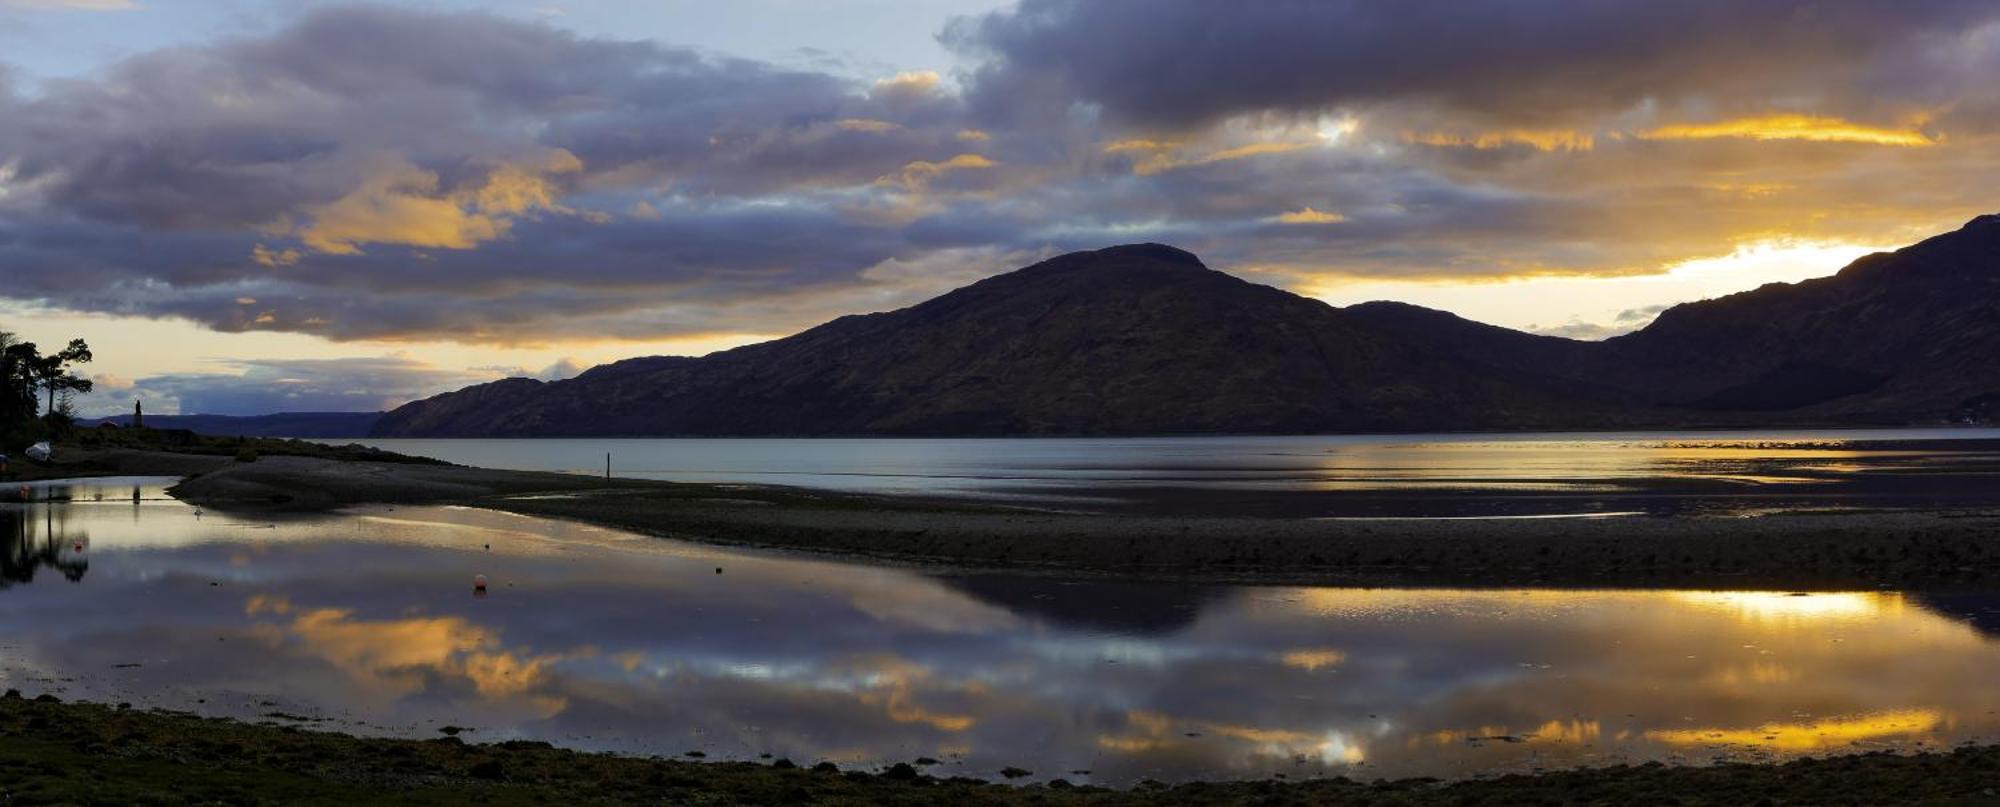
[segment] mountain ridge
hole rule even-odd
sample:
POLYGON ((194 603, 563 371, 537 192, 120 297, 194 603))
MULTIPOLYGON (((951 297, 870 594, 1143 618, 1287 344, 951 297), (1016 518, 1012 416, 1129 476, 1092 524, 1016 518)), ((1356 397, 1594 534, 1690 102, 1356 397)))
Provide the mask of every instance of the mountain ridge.
POLYGON ((1523 333, 1408 304, 1380 301, 1341 308, 1209 268, 1194 254, 1164 244, 1136 244, 1065 254, 892 311, 844 316, 788 337, 697 357, 642 357, 601 365, 563 382, 505 379, 413 402, 383 415, 375 436, 1094 435, 1871 424, 1960 418, 1980 396, 2000 396, 2000 299, 2000 216, 1980 216, 1961 228, 1892 252, 1864 256, 1834 275, 1673 306, 1643 329, 1598 343, 1523 333))

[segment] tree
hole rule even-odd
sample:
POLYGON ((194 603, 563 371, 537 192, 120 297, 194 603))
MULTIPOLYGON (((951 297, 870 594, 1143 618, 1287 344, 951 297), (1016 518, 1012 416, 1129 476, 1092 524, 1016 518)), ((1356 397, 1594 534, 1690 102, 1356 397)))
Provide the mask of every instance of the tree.
POLYGON ((12 333, 0 331, 0 431, 32 419, 36 408, 36 390, 39 384, 38 372, 42 359, 35 344, 31 342, 21 342, 12 333))
POLYGON ((93 356, 84 339, 72 339, 64 349, 46 357, 41 357, 34 365, 35 376, 48 395, 48 414, 56 415, 56 400, 59 392, 89 393, 93 387, 92 382, 69 371, 70 365, 92 362, 93 356))

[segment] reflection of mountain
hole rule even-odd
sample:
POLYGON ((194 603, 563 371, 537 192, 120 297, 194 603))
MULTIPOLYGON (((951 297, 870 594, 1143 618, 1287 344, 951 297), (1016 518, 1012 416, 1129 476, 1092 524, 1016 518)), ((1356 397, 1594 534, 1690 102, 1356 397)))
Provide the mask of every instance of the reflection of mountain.
POLYGON ((1930 594, 1926 593, 1915 594, 1913 598, 1923 606, 1949 618, 1963 621, 1983 633, 1992 636, 2000 637, 2000 593, 1983 593, 1930 594))
POLYGON ((79 553, 65 551, 66 545, 76 541, 87 540, 81 535, 57 530, 51 513, 45 512, 39 536, 31 513, 17 510, 0 510, 0 589, 32 582, 38 570, 44 567, 55 568, 70 582, 80 581, 88 569, 88 561, 79 553))
POLYGON ((1066 629, 1134 634, 1163 634, 1178 630, 1195 622, 1205 607, 1224 596, 1229 589, 1224 587, 1104 580, 1074 581, 993 575, 942 576, 938 579, 982 601, 1005 608, 1018 615, 1044 620, 1066 629))

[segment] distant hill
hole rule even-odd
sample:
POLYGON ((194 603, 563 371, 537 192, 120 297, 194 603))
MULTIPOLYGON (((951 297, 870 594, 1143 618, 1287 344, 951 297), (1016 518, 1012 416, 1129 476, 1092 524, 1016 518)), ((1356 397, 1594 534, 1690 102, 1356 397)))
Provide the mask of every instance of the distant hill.
MULTIPOLYGON (((300 412, 250 416, 210 415, 145 415, 144 424, 149 427, 163 429, 187 429, 200 434, 218 436, 320 438, 359 438, 368 436, 383 413, 319 412, 300 412)), ((131 415, 124 415, 85 421, 89 426, 110 423, 123 427, 130 425, 131 415)))
POLYGON ((375 436, 926 435, 1256 433, 1919 423, 1983 416, 2000 403, 2000 216, 1982 216, 1962 228, 1899 251, 1865 257, 1834 276, 1673 307, 1639 332, 1598 343, 1530 335, 1396 302, 1337 307, 1208 269, 1192 254, 1160 244, 1131 245, 1059 256, 898 311, 841 318, 787 338, 697 358, 649 357, 605 365, 565 381, 503 380, 413 402, 381 416, 375 436))
POLYGON ((2000 215, 1985 215, 1956 230, 1895 251, 1864 256, 1833 275, 1793 284, 1776 283, 1715 299, 1673 306, 1642 330, 1596 343, 1530 336, 1404 305, 1375 303, 1349 308, 1394 337, 1448 351, 1517 379, 1543 373, 1579 386, 1579 393, 1645 412, 1644 420, 1665 424, 1922 424, 1991 419, 2000 405, 2000 215))

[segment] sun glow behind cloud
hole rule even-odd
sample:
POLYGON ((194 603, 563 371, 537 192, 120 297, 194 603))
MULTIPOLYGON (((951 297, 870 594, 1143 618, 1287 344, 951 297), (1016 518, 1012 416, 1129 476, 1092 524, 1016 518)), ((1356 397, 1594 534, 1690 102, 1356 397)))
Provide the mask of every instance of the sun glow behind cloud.
POLYGON ((1839 142, 1918 147, 1935 145, 1934 139, 1912 128, 1895 129, 1870 126, 1836 118, 1796 114, 1775 114, 1764 116, 1704 123, 1686 123, 1663 126, 1641 133, 1642 138, 1663 140, 1686 139, 1740 138, 1756 140, 1796 140, 1822 142, 1839 142))
POLYGON ((1652 273, 1602 277, 1527 275, 1482 282, 1455 280, 1378 280, 1328 276, 1310 281, 1300 292, 1339 306, 1375 300, 1395 300, 1449 311, 1473 320, 1520 329, 1560 332, 1567 326, 1579 326, 1563 334, 1593 339, 1643 327, 1665 305, 1717 297, 1772 283, 1792 283, 1830 275, 1863 255, 1889 250, 1894 246, 1772 238, 1739 245, 1728 254, 1677 262, 1652 273))

